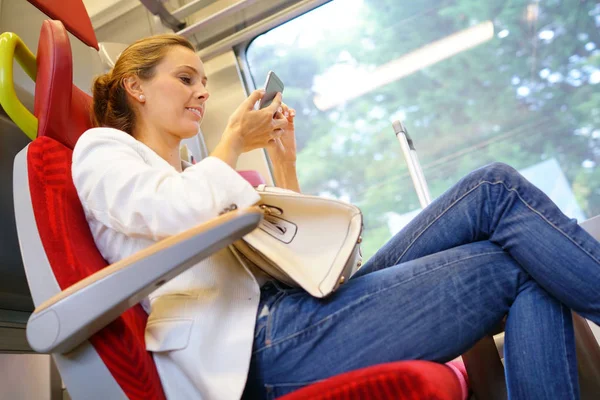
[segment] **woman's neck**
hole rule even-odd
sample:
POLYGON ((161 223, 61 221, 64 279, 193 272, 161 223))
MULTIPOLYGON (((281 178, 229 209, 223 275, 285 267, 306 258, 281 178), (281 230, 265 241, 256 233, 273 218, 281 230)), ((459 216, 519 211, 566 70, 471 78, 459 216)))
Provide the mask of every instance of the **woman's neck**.
POLYGON ((159 132, 155 129, 147 128, 140 126, 139 129, 135 129, 133 133, 133 137, 140 141, 150 148, 171 165, 180 173, 182 170, 181 161, 179 149, 180 149, 180 138, 166 132, 159 132))

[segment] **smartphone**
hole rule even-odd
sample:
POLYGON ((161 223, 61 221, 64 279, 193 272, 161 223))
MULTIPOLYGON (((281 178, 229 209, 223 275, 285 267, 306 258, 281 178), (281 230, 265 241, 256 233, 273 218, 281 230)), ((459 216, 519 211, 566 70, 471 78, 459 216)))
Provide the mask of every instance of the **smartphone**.
POLYGON ((278 92, 282 93, 284 89, 284 84, 280 79, 273 71, 269 71, 264 87, 265 93, 259 104, 259 110, 270 105, 278 92))

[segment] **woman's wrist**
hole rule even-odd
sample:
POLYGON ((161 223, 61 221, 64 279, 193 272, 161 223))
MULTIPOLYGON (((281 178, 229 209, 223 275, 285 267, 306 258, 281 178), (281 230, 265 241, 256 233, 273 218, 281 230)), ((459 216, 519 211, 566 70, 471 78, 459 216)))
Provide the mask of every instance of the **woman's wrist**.
POLYGON ((271 147, 267 147, 266 149, 270 160, 273 165, 291 165, 295 166, 296 162, 296 158, 295 155, 291 158, 287 158, 285 154, 280 154, 276 148, 271 147))
POLYGON ((244 149, 243 140, 240 134, 237 129, 232 128, 228 126, 223 134, 220 142, 227 146, 238 155, 238 156, 242 154, 244 149))
POLYGON ((211 156, 216 157, 227 163, 231 167, 235 169, 239 157, 243 151, 243 144, 240 137, 236 133, 235 131, 230 130, 226 130, 221 139, 215 148, 211 153, 211 156))
POLYGON ((288 160, 284 158, 273 157, 272 155, 268 155, 271 161, 274 166, 291 167, 295 168, 296 164, 296 160, 295 159, 291 160, 288 160))
POLYGON ((280 161, 271 160, 273 167, 273 171, 276 184, 280 187, 298 192, 300 192, 300 190, 296 170, 296 160, 278 160, 280 161))

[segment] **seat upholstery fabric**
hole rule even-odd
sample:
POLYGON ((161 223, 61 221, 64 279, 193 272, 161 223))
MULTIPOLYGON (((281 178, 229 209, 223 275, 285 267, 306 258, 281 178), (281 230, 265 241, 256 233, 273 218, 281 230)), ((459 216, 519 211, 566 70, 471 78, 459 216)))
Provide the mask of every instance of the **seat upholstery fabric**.
POLYGON ((465 398, 463 391, 454 371, 448 366, 425 361, 403 361, 378 365, 338 375, 321 382, 311 385, 285 396, 279 398, 282 400, 300 400, 304 399, 319 400, 371 400, 390 399, 419 400, 423 399, 434 400, 451 400, 465 398))

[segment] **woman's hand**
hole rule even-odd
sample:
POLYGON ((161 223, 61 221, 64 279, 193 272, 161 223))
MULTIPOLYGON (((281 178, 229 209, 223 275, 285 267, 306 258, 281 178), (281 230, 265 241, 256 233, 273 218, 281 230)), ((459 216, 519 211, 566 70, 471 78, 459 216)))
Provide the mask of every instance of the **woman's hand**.
POLYGON ((293 108, 289 108, 286 104, 282 103, 275 118, 279 120, 284 118, 288 124, 283 130, 282 135, 270 141, 267 147, 268 154, 273 163, 296 163, 296 146, 294 120, 296 112, 293 108))
POLYGON ((241 153, 250 151, 259 148, 265 148, 269 142, 280 137, 283 133, 288 123, 286 119, 277 117, 277 114, 282 104, 282 98, 281 93, 278 93, 270 105, 260 110, 255 110, 253 105, 264 96, 264 90, 256 90, 239 106, 229 119, 227 127, 223 136, 225 140, 229 141, 230 145, 237 146, 241 153))
POLYGON ((241 154, 258 148, 263 148, 267 146, 270 141, 279 138, 288 124, 287 119, 277 118, 278 109, 282 106, 282 98, 279 92, 270 105, 260 110, 255 110, 253 105, 264 96, 264 90, 256 90, 242 103, 230 117, 226 128, 220 141, 210 155, 221 159, 234 169, 238 159, 241 154))

